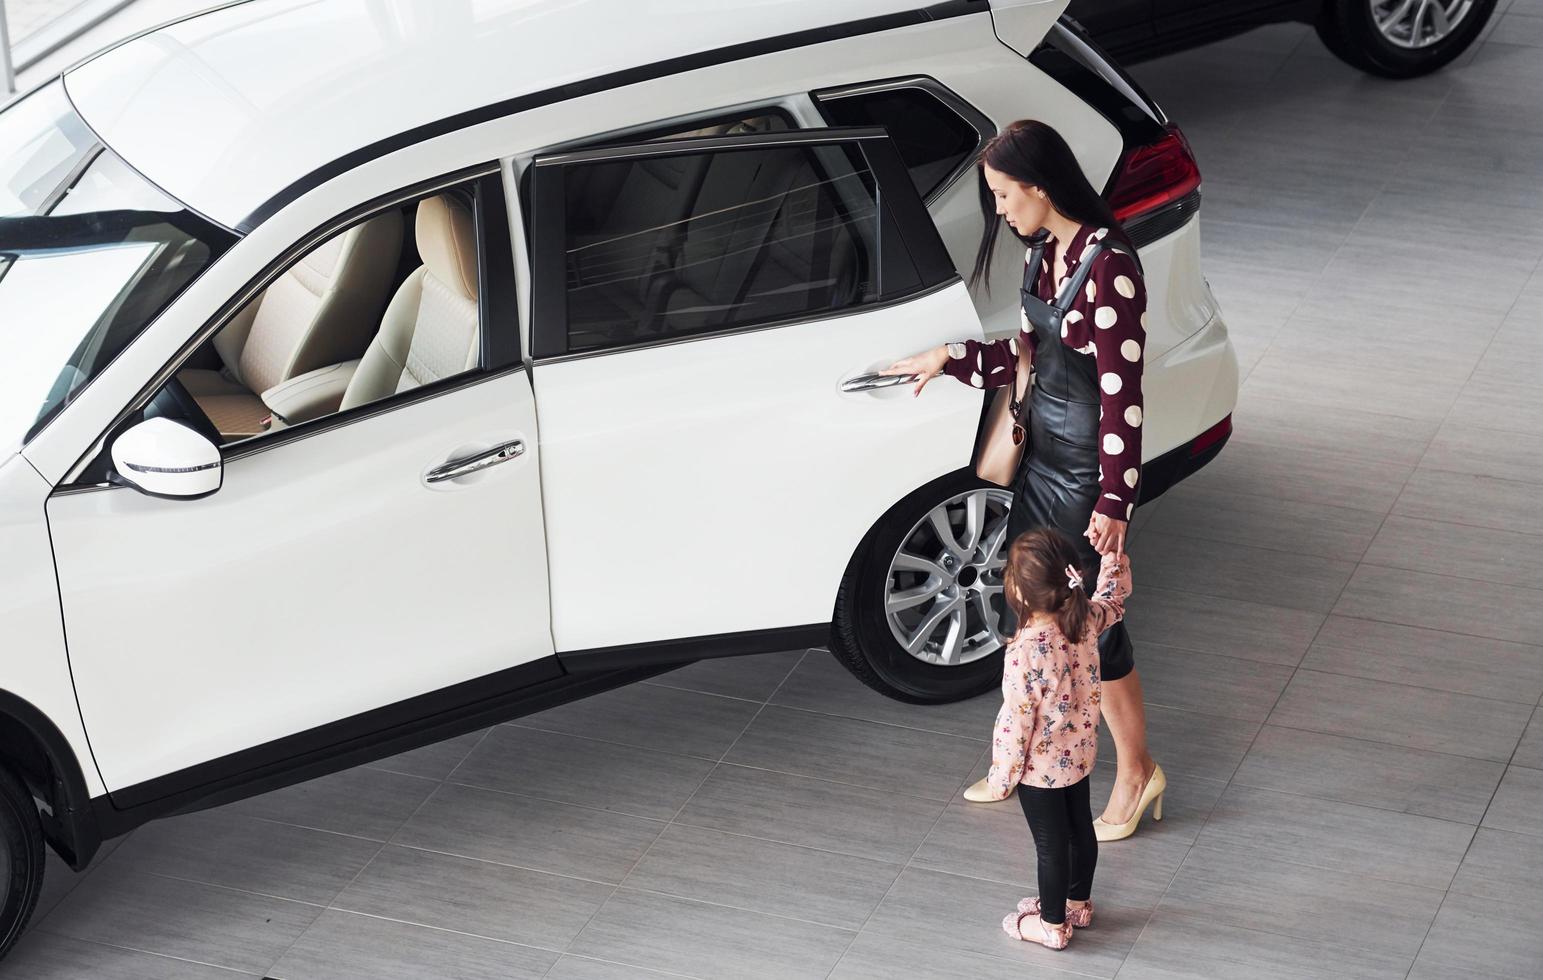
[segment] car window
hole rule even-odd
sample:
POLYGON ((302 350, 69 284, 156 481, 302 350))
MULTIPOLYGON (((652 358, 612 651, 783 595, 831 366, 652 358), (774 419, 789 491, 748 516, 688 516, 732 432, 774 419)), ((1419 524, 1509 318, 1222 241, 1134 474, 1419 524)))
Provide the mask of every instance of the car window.
MULTIPOLYGON (((567 163, 557 184, 562 209, 561 276, 563 334, 559 353, 579 353, 837 312, 917 290, 923 279, 879 198, 876 178, 861 150, 848 145, 759 145, 567 163)), ((538 326, 537 356, 547 332, 538 326)), ((543 236, 539 249, 555 247, 543 236)))
POLYGON ((927 88, 905 86, 831 93, 817 94, 817 103, 823 115, 834 126, 878 126, 887 130, 911 175, 919 194, 926 199, 975 157, 985 137, 977 125, 973 124, 927 88))

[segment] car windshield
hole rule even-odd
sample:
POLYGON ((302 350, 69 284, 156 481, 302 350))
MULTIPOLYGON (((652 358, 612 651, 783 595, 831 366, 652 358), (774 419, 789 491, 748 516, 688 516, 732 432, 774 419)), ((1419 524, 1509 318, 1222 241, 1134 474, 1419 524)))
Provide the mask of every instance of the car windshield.
POLYGON ((59 80, 0 112, 0 359, 0 457, 20 448, 105 367, 201 272, 234 242, 233 234, 192 213, 157 189, 101 144, 74 111, 59 80))

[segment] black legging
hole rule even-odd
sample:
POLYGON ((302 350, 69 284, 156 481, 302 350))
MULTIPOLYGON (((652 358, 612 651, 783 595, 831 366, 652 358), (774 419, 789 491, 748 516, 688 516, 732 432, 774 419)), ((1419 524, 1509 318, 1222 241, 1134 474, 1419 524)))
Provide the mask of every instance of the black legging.
POLYGON ((1037 854, 1037 870, 1042 922, 1055 925, 1064 924, 1067 900, 1084 901, 1090 899, 1098 849, 1091 812, 1089 777, 1062 788, 1037 788, 1025 784, 1018 787, 1018 798, 1033 837, 1037 854))

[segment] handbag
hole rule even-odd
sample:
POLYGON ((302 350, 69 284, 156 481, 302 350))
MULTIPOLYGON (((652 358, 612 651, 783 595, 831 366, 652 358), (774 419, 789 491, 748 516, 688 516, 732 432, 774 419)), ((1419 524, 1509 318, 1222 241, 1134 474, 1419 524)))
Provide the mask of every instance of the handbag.
POLYGON ((997 390, 989 408, 976 453, 976 474, 982 480, 1004 487, 1011 485, 1018 471, 1027 440, 1029 402, 1028 395, 1033 379, 1020 352, 1013 382, 997 390))

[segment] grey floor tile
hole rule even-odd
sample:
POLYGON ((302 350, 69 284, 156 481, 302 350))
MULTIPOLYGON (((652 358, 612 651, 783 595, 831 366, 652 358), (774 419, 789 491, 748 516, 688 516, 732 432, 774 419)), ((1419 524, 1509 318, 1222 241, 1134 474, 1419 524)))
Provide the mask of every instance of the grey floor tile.
POLYGON ((1309 798, 1353 803, 1400 813, 1418 814, 1476 826, 1505 766, 1501 764, 1345 737, 1266 725, 1233 778, 1236 784, 1295 794, 1309 798))
POLYGON ((1543 695, 1543 647, 1342 616, 1330 616, 1302 663, 1304 668, 1530 704, 1543 695), (1460 657, 1462 670, 1452 670, 1453 656, 1460 657))
POLYGON ((1165 647, 1155 643, 1141 643, 1138 660, 1146 703, 1247 721, 1264 722, 1292 676, 1293 667, 1257 663, 1236 658, 1165 647))
POLYGON ((382 846, 377 842, 259 820, 221 811, 209 811, 146 824, 137 831, 104 866, 164 875, 325 906, 365 865, 382 846))
POLYGON ((487 732, 483 730, 448 739, 399 754, 368 764, 372 768, 441 780, 448 776, 470 752, 487 732))
POLYGON ((1538 484, 1543 482, 1543 434, 1519 431, 1506 431, 1499 426, 1484 427, 1449 421, 1440 429, 1420 463, 1423 468, 1439 471, 1461 473, 1496 479, 1538 484))
POLYGON ((1381 512, 1391 509, 1414 468, 1411 464, 1390 464, 1346 454, 1287 449, 1254 440, 1246 427, 1235 426, 1235 435, 1215 461, 1186 481, 1218 492, 1270 497, 1307 503, 1341 506, 1352 503, 1356 509, 1381 512))
POLYGON ((899 865, 680 825, 669 827, 623 883, 629 889, 654 892, 855 930, 859 929, 903 868, 899 865))
POLYGON ((760 706, 743 700, 644 684, 633 684, 521 718, 513 725, 563 734, 578 735, 638 747, 715 760, 719 759, 749 722, 760 706))
POLYGON ((223 810, 241 815, 380 841, 388 840, 438 785, 435 780, 360 766, 226 806, 223 810))
POLYGON ((40 928, 39 935, 45 933, 143 951, 262 975, 306 930, 321 911, 320 907, 126 870, 108 864, 91 876, 90 887, 74 890, 40 928))
POLYGON ((1532 484, 1422 468, 1410 475, 1393 509, 1393 513, 1404 516, 1536 535, 1543 534, 1543 508, 1538 508, 1538 489, 1532 484))
POLYGON ((1132 552, 1132 572, 1137 590, 1145 581, 1163 588, 1262 603, 1320 613, 1330 612, 1355 567, 1354 563, 1147 531, 1143 532, 1140 553, 1132 552))
POLYGON ((1473 828, 1448 821, 1332 801, 1318 800, 1234 785, 1227 790, 1211 814, 1198 845, 1226 847, 1251 853, 1263 860, 1274 860, 1438 890, 1448 887, 1473 836, 1473 828))
MULTIPOLYGON (((1321 453, 1342 453, 1389 465, 1412 466, 1418 464, 1439 427, 1439 422, 1342 407, 1326 407, 1291 398, 1275 398, 1244 389, 1233 417, 1235 426, 1249 433, 1249 439, 1283 449, 1321 453)), ((1298 342, 1321 356, 1322 345, 1303 324, 1299 313, 1276 339, 1276 347, 1298 342)), ((1382 362, 1387 355, 1383 347, 1363 334, 1355 343, 1365 345, 1367 362, 1382 362)), ((1337 327, 1322 340, 1345 348, 1344 332, 1337 327)), ((1474 342, 1471 360, 1476 364, 1483 350, 1483 341, 1474 342)), ((1337 356, 1346 356, 1342 349, 1337 356)))
MULTIPOLYGON (((1243 759, 1260 728, 1257 722, 1219 716, 1208 712, 1191 712, 1148 703, 1146 711, 1148 744, 1151 754, 1167 773, 1181 773, 1219 780, 1228 779, 1243 759)), ((1116 753, 1105 724, 1100 729, 1099 759, 1113 762, 1116 753)))
POLYGON ((1324 614, 1241 600, 1220 598, 1152 586, 1143 582, 1127 603, 1127 624, 1139 651, 1147 640, 1169 647, 1238 658, 1264 664, 1297 666, 1325 621, 1324 614))
POLYGON ((1459 871, 1450 886, 1450 891, 1500 904, 1515 904, 1535 910, 1543 909, 1543 850, 1534 836, 1481 827, 1477 832, 1459 871))
POLYGON ((737 765, 831 780, 945 802, 957 792, 988 743, 992 720, 983 717, 978 738, 972 739, 896 727, 772 705, 761 711, 724 760, 737 765))
POLYGON ((1177 980, 1181 978, 1243 980, 1401 980, 1409 968, 1409 959, 1356 945, 1305 940, 1275 933, 1206 921, 1163 909, 1156 912, 1119 973, 1120 980, 1177 980))
POLYGON ((803 650, 743 657, 731 657, 703 660, 649 679, 643 683, 765 702, 806 654, 803 650))
MULTIPOLYGON (((1510 385, 1535 390, 1540 382, 1536 365, 1543 361, 1543 336, 1539 336, 1535 328, 1537 317, 1536 311, 1513 310, 1501 327, 1472 373, 1469 387, 1477 389, 1490 385, 1510 385)), ((1463 406, 1461 401, 1454 408, 1454 417, 1462 418, 1463 406)))
POLYGON ((1161 910, 1221 925, 1279 934, 1314 943, 1371 949, 1407 966, 1412 964, 1445 894, 1444 890, 1387 881, 1347 871, 1333 870, 1263 857, 1251 848, 1200 844, 1189 852, 1162 901, 1161 910))
POLYGON ((1529 724, 1522 737, 1512 760, 1513 765, 1543 770, 1543 707, 1534 711, 1529 724))
POLYGON ((355 914, 332 910, 324 912, 272 970, 273 980, 423 980, 442 977, 458 980, 533 980, 544 977, 559 955, 555 952, 355 914))
POLYGON ((640 968, 636 966, 574 955, 564 955, 546 976, 546 980, 653 980, 657 978, 679 978, 681 974, 659 972, 640 968))
POLYGON ((711 761, 513 726, 496 728, 448 778, 453 782, 669 821, 716 765, 711 761))
POLYGON ((810 847, 892 863, 907 862, 945 807, 941 803, 822 780, 724 765, 713 773, 676 820, 680 824, 810 847))
POLYGON ((636 817, 448 784, 440 789, 395 837, 396 844, 610 883, 620 882, 665 824, 636 817))
POLYGON ((1000 695, 993 692, 968 701, 936 706, 905 704, 886 697, 870 689, 857 680, 829 652, 811 651, 787 679, 770 703, 839 716, 971 738, 981 738, 983 730, 988 732, 1000 703, 1000 695))
MULTIPOLYGON (((1470 380, 1454 404, 1448 417, 1449 423, 1525 433, 1534 436, 1543 436, 1543 384, 1512 384, 1489 379, 1481 376, 1470 380)), ((1505 342, 1491 343, 1485 359, 1505 342)), ((1543 363, 1543 355, 1532 363, 1543 363)))
MULTIPOLYGON (((1068 980, 1085 975, 973 952, 863 933, 859 935, 830 976, 830 980, 895 980, 902 977, 908 980, 1068 980)), ((1065 955, 1064 963, 1069 970, 1077 968, 1075 949, 1081 949, 1079 945, 1065 955)))
POLYGON ((45 849, 45 869, 42 890, 33 911, 28 928, 34 928, 72 891, 79 885, 129 838, 125 836, 108 840, 102 844, 86 869, 79 872, 73 871, 51 848, 45 849))
POLYGON ((561 949, 572 940, 615 889, 609 885, 392 845, 387 847, 333 903, 334 908, 505 941, 561 949))
POLYGON ((1332 612, 1336 614, 1524 643, 1532 642, 1543 635, 1543 591, 1401 569, 1364 565, 1357 569, 1332 612))
POLYGON ((573 953, 691 976, 707 977, 826 978, 856 933, 822 925, 621 888, 589 924, 570 948, 573 953))
POLYGON ((1339 735, 1502 763, 1510 759, 1532 711, 1525 705, 1425 688, 1301 669, 1294 676, 1268 720, 1271 725, 1339 735))
POLYGON ((1496 18, 1497 24, 1490 38, 1498 43, 1538 47, 1543 47, 1543 17, 1519 12, 1511 12, 1496 18))
POLYGON ((1359 561, 1383 522, 1383 513, 1321 504, 1309 504, 1269 497, 1244 496, 1182 486, 1164 495, 1162 508, 1149 525, 1152 531, 1347 561, 1359 561))
POLYGON ((261 973, 236 971, 166 957, 124 948, 80 941, 46 933, 34 933, 23 938, 0 965, 0 977, 22 980, 238 980, 243 977, 260 977, 261 973))
POLYGON ((1543 919, 1536 904, 1526 905, 1516 902, 1492 902, 1459 893, 1448 895, 1419 954, 1413 975, 1428 977, 1504 977, 1516 980, 1533 980, 1543 974, 1543 919))
POLYGON ((1512 765, 1506 771, 1481 824, 1487 828, 1543 837, 1543 771, 1512 765))
POLYGON ((1388 517, 1363 560, 1369 564, 1434 573, 1504 585, 1543 589, 1543 536, 1392 515, 1388 517))
POLYGON ((896 940, 998 959, 1028 967, 1062 969, 1097 977, 1114 977, 1148 918, 1146 910, 1127 909, 1112 901, 1101 901, 1096 880, 1094 890, 1097 920, 1094 927, 1077 933, 1069 950, 1057 951, 1011 938, 1001 929, 1001 920, 1027 892, 1019 885, 984 881, 951 874, 907 868, 864 929, 863 935, 882 940, 896 940))
POLYGON ((1251 396, 1263 396, 1270 399, 1300 399, 1323 408, 1364 412, 1369 409, 1379 415, 1442 422, 1460 396, 1466 378, 1444 363, 1385 359, 1372 368, 1365 363, 1330 361, 1290 346, 1270 350, 1249 375, 1243 389, 1251 396), (1312 384, 1302 383, 1310 376, 1312 384))

